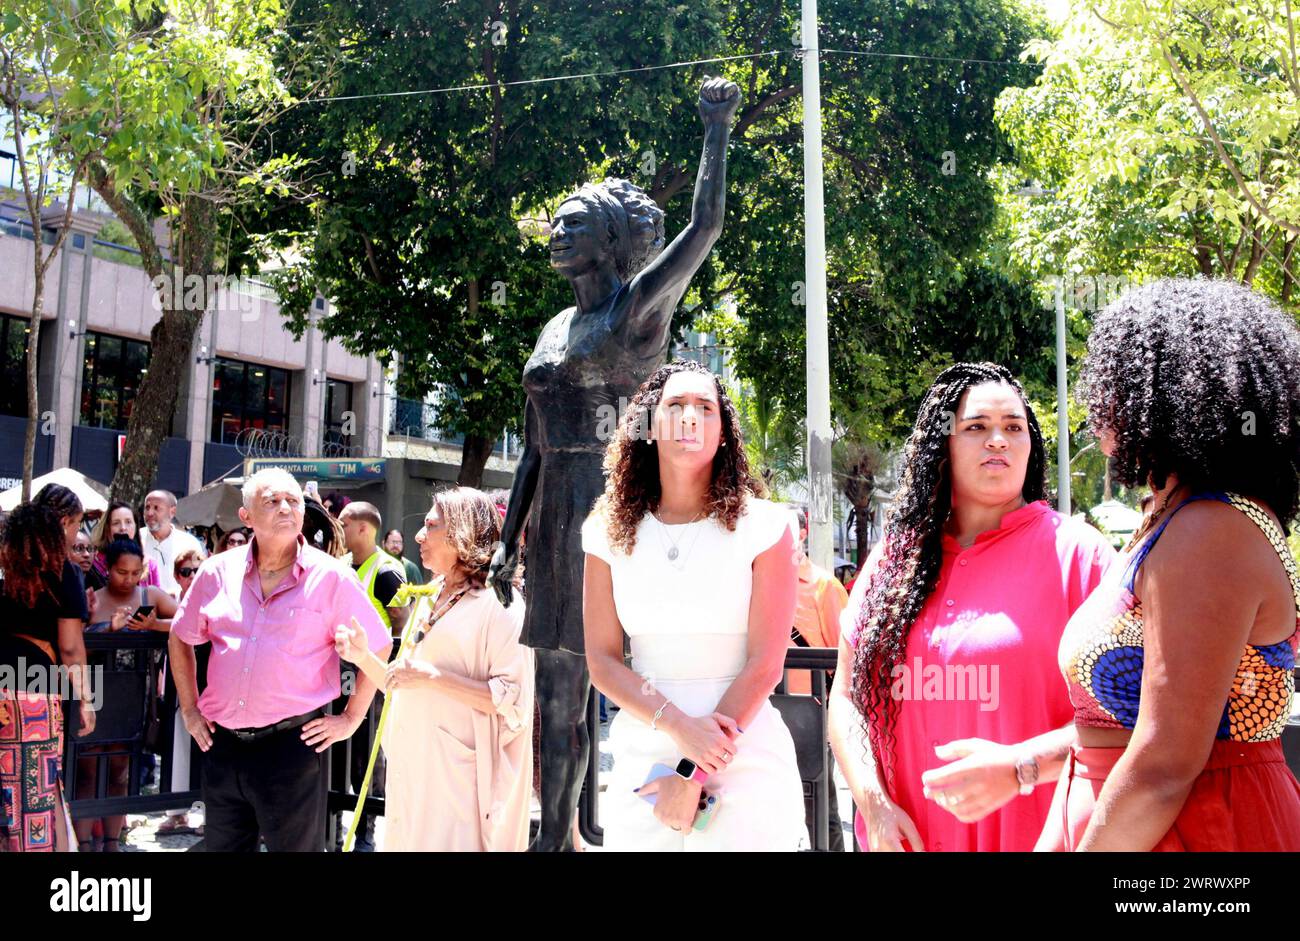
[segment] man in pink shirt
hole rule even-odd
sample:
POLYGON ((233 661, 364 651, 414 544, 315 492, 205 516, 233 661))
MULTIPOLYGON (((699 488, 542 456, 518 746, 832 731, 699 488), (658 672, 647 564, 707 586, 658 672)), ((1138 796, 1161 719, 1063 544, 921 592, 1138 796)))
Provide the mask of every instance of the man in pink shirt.
POLYGON ((271 851, 323 851, 326 820, 326 752, 332 744, 350 737, 366 717, 376 686, 362 674, 342 715, 325 715, 325 706, 340 695, 340 662, 333 643, 336 627, 350 623, 364 629, 370 649, 386 660, 392 641, 369 600, 347 565, 306 544, 301 535, 304 496, 293 476, 275 468, 251 475, 244 484, 240 519, 254 531, 250 544, 213 556, 203 563, 174 618, 169 647, 182 718, 204 754, 201 789, 206 807, 205 847, 210 851, 257 851, 259 833, 271 851), (197 696, 194 644, 212 643, 206 690, 197 696))

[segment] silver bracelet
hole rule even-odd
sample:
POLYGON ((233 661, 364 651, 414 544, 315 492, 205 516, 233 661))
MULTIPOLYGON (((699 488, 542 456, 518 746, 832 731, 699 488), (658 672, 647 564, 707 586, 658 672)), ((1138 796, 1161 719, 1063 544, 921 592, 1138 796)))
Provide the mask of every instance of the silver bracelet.
POLYGON ((666 698, 664 703, 658 708, 654 715, 650 724, 651 729, 657 731, 657 722, 662 716, 664 712, 670 703, 666 698))

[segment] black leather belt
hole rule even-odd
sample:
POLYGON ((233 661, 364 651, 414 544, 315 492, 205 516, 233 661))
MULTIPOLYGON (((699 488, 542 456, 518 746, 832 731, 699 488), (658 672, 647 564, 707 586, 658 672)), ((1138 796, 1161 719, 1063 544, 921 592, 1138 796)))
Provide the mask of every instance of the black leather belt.
POLYGON ((255 728, 231 729, 224 726, 217 726, 223 731, 228 733, 243 742, 252 742, 268 736, 275 733, 300 727, 315 718, 319 717, 325 713, 322 707, 300 715, 288 718, 274 724, 255 728))

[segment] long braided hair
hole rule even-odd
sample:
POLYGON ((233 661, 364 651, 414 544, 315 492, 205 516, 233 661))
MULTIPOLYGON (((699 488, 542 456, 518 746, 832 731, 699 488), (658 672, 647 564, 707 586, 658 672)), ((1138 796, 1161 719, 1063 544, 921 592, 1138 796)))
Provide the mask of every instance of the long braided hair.
POLYGON ((750 496, 766 498, 766 486, 749 469, 737 409, 718 378, 699 362, 678 359, 657 368, 638 389, 607 448, 603 462, 607 478, 605 490, 593 509, 604 516, 610 546, 630 555, 635 545, 637 527, 646 514, 658 509, 662 496, 657 443, 647 433, 653 429, 654 414, 670 377, 686 370, 711 377, 718 400, 722 426, 719 447, 714 457, 706 507, 707 515, 732 532, 750 496))
POLYGON ((0 529, 0 569, 4 575, 0 588, 8 596, 30 608, 45 594, 55 595, 55 590, 69 556, 63 522, 68 516, 82 516, 83 506, 73 491, 60 485, 48 484, 29 502, 20 504, 8 515, 0 529))
POLYGON ((1021 386, 1004 366, 986 363, 958 363, 942 371, 926 392, 904 452, 902 478, 885 525, 882 557, 870 580, 856 626, 856 644, 852 683, 853 699, 864 719, 868 742, 877 763, 892 778, 892 754, 899 704, 891 694, 895 667, 904 662, 909 634, 924 604, 936 585, 941 567, 943 529, 952 509, 949 445, 961 396, 972 387, 990 382, 1011 385, 1024 403, 1031 446, 1022 494, 1027 504, 1046 498, 1046 455, 1041 429, 1021 386))

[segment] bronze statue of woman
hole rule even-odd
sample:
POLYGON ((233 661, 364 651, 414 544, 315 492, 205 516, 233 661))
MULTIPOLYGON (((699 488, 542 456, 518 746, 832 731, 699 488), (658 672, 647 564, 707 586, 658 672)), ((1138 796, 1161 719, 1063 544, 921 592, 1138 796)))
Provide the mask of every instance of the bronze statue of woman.
POLYGON ((724 215, 726 154, 731 124, 741 99, 737 85, 724 79, 705 78, 698 105, 706 130, 689 225, 664 249, 663 212, 640 188, 620 179, 585 187, 562 203, 555 214, 550 233, 551 265, 570 280, 577 302, 545 325, 522 375, 527 398, 524 450, 517 468, 499 548, 492 562, 491 579, 504 604, 510 604, 509 585, 518 566, 519 537, 527 519, 527 598, 522 640, 535 650, 541 722, 541 827, 532 847, 534 851, 572 850, 572 823, 588 760, 589 740, 586 713, 590 682, 585 659, 582 607, 584 559, 579 529, 604 487, 602 456, 621 407, 667 355, 671 317, 694 275, 721 233, 724 215))

